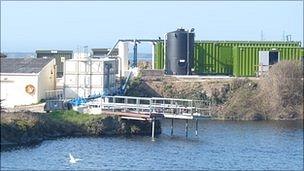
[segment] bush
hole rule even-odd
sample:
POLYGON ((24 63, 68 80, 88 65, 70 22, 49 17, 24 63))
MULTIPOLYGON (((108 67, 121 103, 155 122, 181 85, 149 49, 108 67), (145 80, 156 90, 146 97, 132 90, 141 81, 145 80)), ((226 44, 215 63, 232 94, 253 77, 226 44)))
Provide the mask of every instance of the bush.
MULTIPOLYGON (((217 112, 221 114, 224 118, 229 119, 254 120, 262 120, 266 119, 277 120, 283 120, 303 119, 303 68, 300 61, 282 61, 272 67, 257 83, 248 79, 235 79, 230 86, 230 90, 227 101, 223 105, 218 108, 217 112)), ((219 92, 215 93, 214 97, 218 97, 219 92)))
POLYGON ((261 78, 260 84, 260 88, 259 99, 263 101, 262 109, 273 119, 281 119, 286 118, 290 119, 299 118, 303 118, 303 67, 300 61, 282 61, 272 67, 269 71, 265 76, 261 78))

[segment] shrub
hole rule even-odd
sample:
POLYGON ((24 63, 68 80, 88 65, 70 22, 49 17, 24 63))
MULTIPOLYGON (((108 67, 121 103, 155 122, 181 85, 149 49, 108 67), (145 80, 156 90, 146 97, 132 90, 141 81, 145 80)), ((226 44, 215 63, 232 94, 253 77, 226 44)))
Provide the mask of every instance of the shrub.
POLYGON ((265 106, 262 106, 264 111, 270 115, 268 116, 275 119, 290 118, 288 119, 299 118, 303 118, 303 67, 300 61, 282 61, 272 67, 269 71, 265 76, 261 78, 260 85, 260 90, 259 97, 263 102, 265 106))

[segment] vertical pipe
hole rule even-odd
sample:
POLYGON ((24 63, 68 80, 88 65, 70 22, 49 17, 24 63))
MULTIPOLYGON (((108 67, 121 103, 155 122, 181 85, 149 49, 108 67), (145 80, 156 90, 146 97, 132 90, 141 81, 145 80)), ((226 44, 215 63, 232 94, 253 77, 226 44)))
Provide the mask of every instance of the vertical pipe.
POLYGON ((198 119, 196 119, 196 130, 195 133, 197 137, 198 135, 198 119))
POLYGON ((155 42, 152 42, 152 69, 155 69, 155 51, 154 53, 155 46, 155 42))
POLYGON ((173 134, 173 127, 174 119, 172 117, 171 122, 171 137, 173 134))
POLYGON ((164 43, 163 47, 164 51, 164 55, 162 56, 164 56, 163 61, 164 61, 164 65, 163 69, 166 70, 166 45, 167 33, 165 33, 164 36, 164 43))
POLYGON ((134 46, 133 50, 134 50, 133 62, 132 67, 136 67, 137 65, 137 43, 135 39, 134 41, 134 46))
MULTIPOLYGON (((65 60, 63 66, 64 64, 64 69, 63 78, 64 78, 63 83, 63 97, 65 101, 66 99, 66 93, 65 95, 66 87, 66 61, 65 60)), ((56 76, 55 79, 56 81, 56 76)))
POLYGON ((190 70, 189 69, 190 65, 189 56, 189 31, 187 31, 187 75, 190 75, 190 70))
POLYGON ((152 141, 156 140, 154 139, 155 137, 155 119, 153 116, 152 121, 152 141))
POLYGON ((185 128, 186 137, 188 137, 188 119, 186 119, 186 123, 185 128))

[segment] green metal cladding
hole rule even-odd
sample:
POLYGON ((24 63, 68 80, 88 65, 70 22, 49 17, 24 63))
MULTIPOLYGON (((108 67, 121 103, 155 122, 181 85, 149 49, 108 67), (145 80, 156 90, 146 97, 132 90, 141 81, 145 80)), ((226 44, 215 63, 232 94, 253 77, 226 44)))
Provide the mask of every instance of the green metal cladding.
MULTIPOLYGON (((194 60, 194 70, 195 74, 222 75, 247 76, 255 76, 258 63, 258 55, 259 51, 265 50, 266 51, 275 49, 279 51, 280 60, 284 60, 299 59, 304 56, 303 53, 303 49, 300 42, 285 42, 263 41, 195 41, 194 60)), ((155 56, 154 61, 155 69, 163 69, 164 65, 163 42, 155 44, 155 56)))
POLYGON ((154 45, 154 68, 157 69, 163 69, 164 67, 164 48, 163 43, 160 42, 154 45))
POLYGON ((239 47, 234 47, 233 52, 233 75, 236 76, 249 77, 256 76, 256 73, 258 69, 259 59, 259 51, 270 51, 274 50, 279 52, 279 55, 280 61, 285 60, 300 60, 304 55, 304 50, 303 48, 295 47, 261 47, 241 46, 237 46, 239 47))

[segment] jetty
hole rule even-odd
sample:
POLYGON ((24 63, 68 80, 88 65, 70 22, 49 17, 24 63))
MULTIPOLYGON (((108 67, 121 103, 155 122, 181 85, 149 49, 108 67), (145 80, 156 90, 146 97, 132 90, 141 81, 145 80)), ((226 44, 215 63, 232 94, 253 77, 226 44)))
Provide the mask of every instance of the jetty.
POLYGON ((143 97, 121 96, 102 96, 84 104, 74 107, 74 109, 82 113, 98 114, 115 115, 120 117, 123 119, 137 120, 148 121, 152 122, 152 140, 155 136, 155 121, 163 119, 171 119, 171 135, 173 135, 173 131, 174 119, 180 119, 185 120, 185 133, 188 138, 188 130, 189 120, 196 120, 195 129, 196 137, 198 134, 198 120, 203 119, 209 119, 211 110, 210 106, 210 102, 206 101, 199 100, 181 99, 170 98, 152 97, 143 97))

